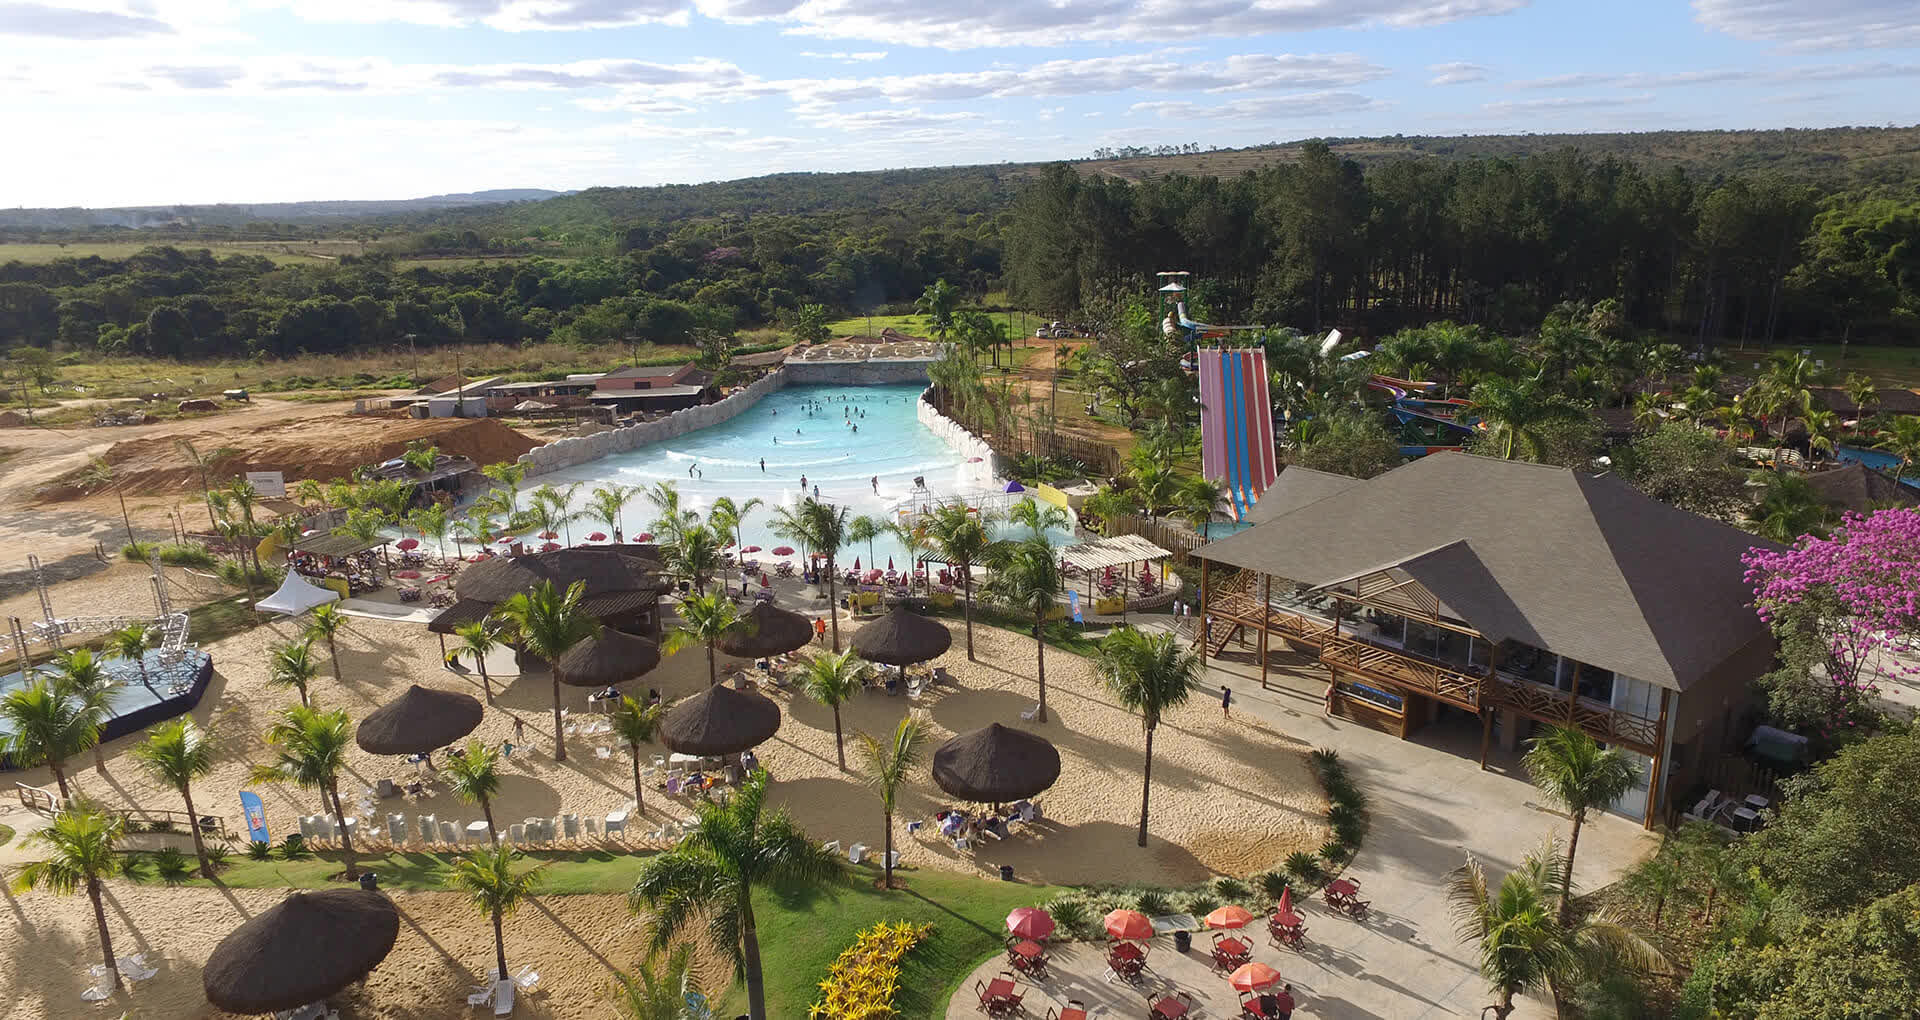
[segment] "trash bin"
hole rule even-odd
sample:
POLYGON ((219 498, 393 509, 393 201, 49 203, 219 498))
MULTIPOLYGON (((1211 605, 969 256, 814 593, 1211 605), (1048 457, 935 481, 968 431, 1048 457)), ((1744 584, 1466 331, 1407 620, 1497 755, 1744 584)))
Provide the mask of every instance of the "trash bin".
POLYGON ((1014 880, 1014 870, 1012 866, 1004 864, 999 866, 1000 877, 1002 881, 1010 882, 1014 880))
POLYGON ((1182 930, 1173 933, 1175 947, 1177 951, 1184 954, 1190 951, 1192 944, 1192 936, 1190 932, 1182 930))
POLYGON ((378 891, 378 879, 376 873, 370 871, 362 873, 359 877, 359 882, 362 889, 369 892, 378 891))

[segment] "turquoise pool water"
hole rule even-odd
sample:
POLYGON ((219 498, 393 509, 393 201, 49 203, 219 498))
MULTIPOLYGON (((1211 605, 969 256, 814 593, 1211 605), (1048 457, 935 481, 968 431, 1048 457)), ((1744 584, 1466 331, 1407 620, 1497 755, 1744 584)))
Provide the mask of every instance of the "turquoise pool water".
MULTIPOLYGON (((1859 448, 1848 446, 1840 446, 1836 452, 1837 460, 1858 462, 1891 475, 1899 466, 1899 458, 1885 451, 1859 448)), ((1920 480, 1909 474, 1901 483, 1909 487, 1920 488, 1920 480)))
MULTIPOLYGON (((970 463, 917 420, 917 402, 924 384, 859 387, 790 387, 772 394, 733 420, 670 440, 537 478, 558 486, 582 481, 581 501, 592 487, 610 482, 647 486, 665 480, 678 486, 684 506, 704 513, 722 495, 739 502, 758 497, 766 506, 750 516, 744 528, 744 544, 767 550, 790 543, 771 535, 772 508, 794 506, 817 486, 820 499, 848 507, 854 515, 887 517, 895 505, 908 498, 918 477, 936 494, 951 495, 998 488, 985 463, 970 463)), ((892 538, 852 544, 841 557, 849 566, 856 555, 864 568, 876 561, 883 569, 890 555, 905 570, 904 550, 892 538)), ((656 514, 652 505, 638 499, 625 511, 628 536, 645 531, 656 514)), ((571 528, 576 541, 599 526, 579 522, 571 528)), ((758 556, 765 564, 776 558, 765 550, 758 556)))

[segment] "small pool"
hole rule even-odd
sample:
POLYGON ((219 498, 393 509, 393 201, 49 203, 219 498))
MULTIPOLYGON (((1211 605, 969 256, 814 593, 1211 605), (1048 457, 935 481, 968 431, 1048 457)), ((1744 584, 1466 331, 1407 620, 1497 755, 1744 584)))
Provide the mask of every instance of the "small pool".
MULTIPOLYGON (((1857 462, 1871 468, 1885 472, 1890 478, 1900 465, 1899 458, 1885 451, 1845 446, 1839 446, 1836 452, 1836 458, 1843 462, 1857 462)), ((1915 478, 1911 473, 1901 483, 1911 488, 1920 489, 1920 478, 1915 478)))
MULTIPOLYGON (((921 479, 937 496, 999 491, 987 463, 971 463, 918 421, 918 402, 924 384, 862 387, 791 387, 769 394, 759 404, 728 422, 530 480, 559 486, 584 482, 574 506, 581 507, 592 487, 610 482, 643 486, 664 481, 678 486, 684 506, 704 513, 719 497, 762 500, 764 506, 750 515, 743 530, 744 546, 760 546, 763 565, 776 559, 769 550, 794 544, 771 533, 775 507, 793 507, 817 487, 820 499, 849 508, 852 514, 888 519, 921 479)), ((898 569, 906 570, 904 549, 889 535, 870 542, 850 543, 838 559, 848 567, 858 556, 864 569, 894 559, 898 569)), ((629 537, 648 530, 657 513, 652 505, 638 498, 627 507, 625 531, 629 537)), ((605 526, 583 521, 572 525, 573 540, 605 526)), ((1052 536, 1058 545, 1068 540, 1065 533, 1052 536)))

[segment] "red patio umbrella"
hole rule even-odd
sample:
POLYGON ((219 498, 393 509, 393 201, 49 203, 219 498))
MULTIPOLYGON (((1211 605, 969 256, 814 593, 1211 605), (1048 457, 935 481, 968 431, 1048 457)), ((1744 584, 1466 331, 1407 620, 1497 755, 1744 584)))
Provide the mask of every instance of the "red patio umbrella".
POLYGON ((1228 905, 1216 909, 1205 916, 1204 922, 1209 928, 1222 929, 1239 929, 1253 920, 1253 915, 1244 908, 1237 905, 1228 905))
POLYGON ((467 558, 469 562, 476 563, 483 562, 488 559, 492 558, 492 554, 483 550, 467 558))
POLYGON ((860 569, 861 561, 857 555, 852 570, 857 573, 860 569))
POLYGON ((887 570, 891 572, 895 570, 894 561, 890 555, 888 562, 887 570))
POLYGON ((1276 907, 1276 916, 1281 924, 1287 926, 1296 926, 1301 923, 1301 919, 1294 909, 1291 902, 1290 888, 1285 888, 1276 907))
POLYGON ((539 533, 538 537, 544 540, 550 541, 559 538, 558 534, 549 530, 539 533))
POLYGON ((1056 928, 1055 922, 1045 910, 1033 907, 1021 907, 1013 910, 1007 917, 1007 926, 1010 933, 1026 939, 1038 939, 1046 937, 1056 928))
POLYGON ((793 554, 795 550, 788 546, 780 546, 771 550, 772 554, 778 556, 788 556, 793 554))
POLYGON ((504 546, 513 544, 516 540, 513 536, 503 536, 496 540, 496 544, 502 545, 504 546))
POLYGON ((761 547, 754 545, 750 545, 743 548, 742 552, 747 554, 756 553, 762 551, 761 547))
POLYGON ((1109 935, 1117 939, 1134 940, 1145 940, 1153 937, 1154 930, 1150 921, 1146 916, 1133 910, 1121 909, 1108 913, 1103 920, 1105 929, 1109 935))
POLYGON ((645 543, 652 542, 655 536, 651 533, 642 533, 635 538, 638 543, 645 543))
POLYGON ((419 546, 419 540, 412 538, 405 538, 396 543, 396 548, 404 552, 409 551, 419 546))
POLYGON ((587 540, 597 542, 606 540, 608 536, 602 532, 597 531, 587 535, 587 540))
POLYGON ((1257 962, 1249 962, 1236 969, 1230 976, 1230 984, 1235 990, 1243 992, 1253 992, 1270 988, 1281 981, 1281 975, 1270 966, 1257 962))
POLYGON ((549 552, 558 550, 562 547, 556 542, 548 541, 543 544, 540 551, 545 552, 549 552))

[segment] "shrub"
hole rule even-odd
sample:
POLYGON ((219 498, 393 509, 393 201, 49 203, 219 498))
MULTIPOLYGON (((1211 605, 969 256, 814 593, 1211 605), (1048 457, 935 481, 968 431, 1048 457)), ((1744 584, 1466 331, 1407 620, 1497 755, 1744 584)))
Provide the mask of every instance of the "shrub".
POLYGON ((161 563, 169 565, 211 568, 216 565, 216 558, 207 548, 201 545, 188 543, 168 543, 160 547, 159 551, 161 563))
POLYGON ((1090 934, 1094 922, 1093 913, 1085 900, 1074 894, 1067 894, 1055 898, 1046 904, 1045 908, 1055 921, 1058 927, 1067 931, 1073 938, 1080 939, 1090 934))
POLYGON ((265 841, 250 841, 248 847, 248 855, 251 860, 264 861, 271 859, 273 848, 271 844, 265 841))
POLYGON ((1333 803, 1327 812, 1327 819, 1331 825, 1339 826, 1345 823, 1359 823, 1363 817, 1361 811, 1346 803, 1333 803))
POLYGON ((1335 839, 1324 844, 1318 849, 1318 855, 1331 867, 1337 867, 1347 854, 1347 845, 1335 839))
POLYGON ((1231 903, 1243 902, 1251 898, 1251 890, 1248 884, 1241 880, 1227 876, 1222 876, 1213 880, 1211 886, 1213 894, 1223 901, 1231 903))
POLYGON ((1278 901, 1283 893, 1290 887, 1291 883, 1288 877, 1282 871, 1275 870, 1265 872, 1255 878, 1262 895, 1270 901, 1278 901))
POLYGON ((216 843, 206 847, 205 852, 208 865, 216 871, 225 868, 230 862, 231 852, 228 846, 216 843))
POLYGON ((291 833, 284 838, 281 844, 280 852, 283 859, 292 860, 311 856, 312 851, 301 834, 297 833, 291 833))
POLYGON ((1338 752, 1332 749, 1322 748, 1313 750, 1309 754, 1310 764, 1323 775, 1336 771, 1344 772, 1345 764, 1339 759, 1338 752))
POLYGON ((168 819, 156 819, 147 823, 147 831, 154 833, 170 833, 174 831, 174 823, 168 819))
POLYGON ((1285 862, 1285 867, 1288 873, 1298 880, 1301 885, 1316 885, 1323 873, 1318 860, 1313 854, 1297 851, 1288 855, 1285 862))
POLYGON ((135 881, 145 881, 150 877, 153 863, 151 854, 143 851, 132 851, 125 854, 122 869, 123 874, 128 878, 135 881))
POLYGON ((857 934, 854 944, 840 954, 829 968, 827 978, 818 985, 825 994, 810 1007, 809 1017, 824 1020, 856 1020, 895 1015, 893 1001, 898 990, 901 958, 932 931, 932 925, 882 922, 857 934))
POLYGON ((1134 909, 1149 916, 1163 915, 1172 912, 1173 900, 1165 891, 1150 889, 1141 891, 1135 899, 1134 909))
POLYGON ((1187 893, 1181 900, 1185 911, 1197 918, 1202 917, 1221 905, 1220 899, 1207 889, 1202 889, 1187 893))
POLYGON ((229 560, 220 562, 217 572, 220 579, 230 585, 241 587, 247 585, 249 574, 255 584, 278 585, 284 578, 285 568, 265 566, 255 570, 250 563, 244 571, 235 561, 229 560))
POLYGON ((194 866, 192 861, 178 848, 168 847, 153 853, 154 864, 159 877, 170 884, 175 884, 189 877, 194 866))
POLYGON ((123 559, 134 562, 144 563, 148 561, 152 552, 155 548, 155 543, 135 541, 122 546, 120 552, 123 559))
POLYGON ((1363 842, 1365 834, 1365 827, 1363 823, 1357 822, 1348 822, 1344 823, 1336 823, 1333 827, 1334 836, 1337 841, 1351 848, 1357 848, 1363 842))

